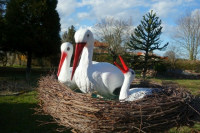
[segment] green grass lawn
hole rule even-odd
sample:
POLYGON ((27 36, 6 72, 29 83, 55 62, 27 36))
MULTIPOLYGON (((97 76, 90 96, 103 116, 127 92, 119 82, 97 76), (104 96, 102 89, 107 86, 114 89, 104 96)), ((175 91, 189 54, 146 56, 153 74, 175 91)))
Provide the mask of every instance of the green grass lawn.
MULTIPOLYGON (((171 78, 173 79, 166 78, 168 79, 162 78, 163 79, 153 78, 154 79, 149 79, 155 81, 155 82, 159 82, 163 84, 177 84, 189 91, 190 93, 198 97, 200 97, 200 80, 183 79, 175 79, 171 78)), ((193 128, 185 127, 181 127, 181 128, 177 130, 174 128, 169 131, 171 133, 189 133, 193 132, 196 133, 193 131, 200 131, 200 123, 196 123, 193 128)), ((200 107, 200 102, 199 105, 200 107)))
MULTIPOLYGON (((57 132, 56 129, 63 128, 63 127, 56 125, 58 124, 52 123, 54 119, 50 116, 46 115, 36 115, 34 109, 38 107, 37 91, 33 91, 17 96, 0 96, 0 133, 50 133, 57 132), (44 124, 48 122, 50 124, 44 124)), ((22 67, 0 67, 0 81, 12 82, 12 83, 16 82, 17 83, 18 81, 25 80, 26 74, 26 69, 22 67)), ((50 68, 44 68, 46 69, 38 68, 33 68, 32 71, 30 78, 31 79, 30 83, 28 83, 32 88, 36 88, 38 80, 42 74, 44 76, 48 74, 50 70, 50 68)), ((65 131, 65 133, 69 133, 71 131, 65 131)), ((1 85, 0 87, 0 91, 1 91, 2 87, 1 85)), ((16 86, 19 87, 21 86, 16 86)))
MULTIPOLYGON (((57 127, 58 128, 63 128, 54 123, 44 124, 44 123, 48 122, 52 122, 52 118, 51 116, 43 115, 37 115, 33 113, 37 112, 33 109, 38 106, 37 103, 37 91, 33 91, 19 96, 8 96, 0 97, 0 132, 3 133, 51 133, 56 132, 57 127)), ((66 131, 66 133, 68 132, 70 131, 66 131)))
MULTIPOLYGON (((147 78, 147 80, 154 81, 160 83, 164 85, 177 85, 182 87, 189 91, 190 93, 198 97, 200 97, 200 80, 188 79, 181 79, 167 78, 164 77, 160 78, 147 78)), ((169 133, 189 133, 193 132, 195 133, 199 131, 200 131, 200 123, 196 123, 193 128, 185 127, 181 127, 178 129, 177 130, 174 128, 170 130, 169 129, 169 133)), ((136 78, 141 78, 141 70, 135 70, 136 74, 136 78)))
MULTIPOLYGON (((33 109, 37 107, 38 107, 37 102, 38 102, 37 97, 37 91, 33 91, 17 96, 0 96, 0 132, 5 133, 47 133, 56 132, 56 129, 61 128, 63 128, 54 123, 51 123, 53 118, 51 116, 43 115, 37 115, 33 113, 37 112, 33 109), (44 124, 44 122, 49 122, 49 124, 44 124)), ((200 80, 187 80, 163 78, 151 78, 147 80, 151 80, 165 84, 178 84, 186 88, 193 94, 197 96, 200 96, 200 80)), ((0 81, 15 81, 17 82, 18 80, 25 79, 25 68, 21 67, 17 68, 18 67, 0 67, 0 81)), ((37 85, 37 82, 41 75, 47 75, 49 72, 50 68, 33 68, 32 70, 31 77, 31 81, 30 85, 34 88, 35 87, 36 89, 37 85)), ((190 128, 186 127, 182 127, 178 130, 172 129, 168 132, 173 133, 177 133, 181 132, 182 133, 195 131, 200 131, 200 124, 196 124, 194 127, 190 128)), ((136 73, 136 78, 140 78, 140 72, 142 71, 137 70, 136 73)), ((65 131, 66 133, 71 131, 67 130, 69 131, 65 131)))
POLYGON ((200 96, 200 80, 184 79, 169 79, 169 78, 167 79, 163 78, 163 79, 153 78, 155 79, 150 79, 156 82, 158 82, 164 84, 178 84, 182 87, 185 88, 192 93, 192 94, 196 96, 200 96))
MULTIPOLYGON (((153 81, 164 84, 165 85, 172 85, 176 84, 181 86, 181 87, 185 88, 194 95, 196 96, 200 96, 200 80, 192 79, 181 79, 167 78, 164 77, 160 78, 149 78, 147 79, 153 81)), ((140 78, 141 77, 140 72, 141 74, 141 70, 136 70, 136 78, 140 78)))

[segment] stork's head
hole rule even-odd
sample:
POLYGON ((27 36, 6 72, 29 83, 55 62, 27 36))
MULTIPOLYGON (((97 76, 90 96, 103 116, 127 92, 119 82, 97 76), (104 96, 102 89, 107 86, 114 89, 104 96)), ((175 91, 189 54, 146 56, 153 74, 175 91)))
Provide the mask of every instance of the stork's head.
POLYGON ((57 76, 59 76, 61 68, 62 68, 63 63, 65 60, 66 58, 68 62, 69 61, 70 62, 71 57, 73 53, 73 45, 71 43, 67 42, 66 42, 62 44, 61 47, 61 55, 58 71, 57 76))
POLYGON ((74 36, 76 44, 77 46, 77 44, 86 45, 84 46, 88 47, 91 45, 95 45, 93 44, 94 40, 93 33, 88 29, 81 29, 77 31, 74 36))
POLYGON ((132 81, 135 77, 135 73, 132 69, 128 68, 121 56, 119 54, 119 58, 123 67, 122 67, 118 64, 115 62, 114 63, 124 74, 124 76, 128 78, 132 81))
POLYGON ((86 29, 81 29, 76 32, 74 37, 75 37, 76 46, 74 60, 72 73, 71 78, 72 80, 75 71, 77 67, 79 59, 84 47, 90 47, 92 46, 93 48, 94 44, 94 41, 93 34, 90 30, 86 29))

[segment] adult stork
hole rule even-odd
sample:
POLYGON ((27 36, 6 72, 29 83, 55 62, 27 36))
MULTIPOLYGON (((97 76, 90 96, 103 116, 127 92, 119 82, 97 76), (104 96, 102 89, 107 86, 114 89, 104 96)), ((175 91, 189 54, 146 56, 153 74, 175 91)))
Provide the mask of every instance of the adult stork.
POLYGON ((71 43, 67 42, 66 42, 61 45, 61 56, 58 70, 57 77, 58 75, 58 80, 65 85, 71 88, 71 89, 75 89, 78 88, 73 77, 72 81, 70 78, 71 78, 72 67, 70 67, 70 63, 73 52, 73 45, 71 43))
POLYGON ((114 96, 118 95, 124 79, 123 73, 115 66, 112 64, 104 62, 99 63, 95 64, 92 64, 93 51, 94 45, 94 41, 93 34, 90 30, 86 29, 79 29, 75 34, 75 38, 76 46, 74 60, 72 74, 71 78, 72 80, 74 74, 75 81, 80 90, 85 93, 89 93, 95 91, 100 95, 104 97, 111 98, 114 96), (79 59, 80 57, 80 61, 78 67, 77 66, 79 59))
POLYGON ((127 67, 127 66, 121 57, 120 55, 119 57, 121 62, 123 67, 122 67, 115 62, 114 63, 124 74, 124 81, 120 92, 119 99, 119 100, 130 101, 134 101, 142 98, 146 96, 147 95, 152 94, 152 89, 148 88, 133 88, 129 89, 130 87, 131 82, 132 82, 135 77, 135 72, 131 69, 127 67))
MULTIPOLYGON (((61 56, 58 70, 57 77, 58 75, 58 80, 65 85, 71 88, 72 89, 76 89, 78 88, 73 77, 72 81, 70 78, 71 78, 72 67, 70 67, 70 63, 73 52, 73 45, 71 43, 67 42, 66 42, 61 45, 61 56)), ((99 62, 93 61, 91 62, 94 64, 95 64, 99 62)))

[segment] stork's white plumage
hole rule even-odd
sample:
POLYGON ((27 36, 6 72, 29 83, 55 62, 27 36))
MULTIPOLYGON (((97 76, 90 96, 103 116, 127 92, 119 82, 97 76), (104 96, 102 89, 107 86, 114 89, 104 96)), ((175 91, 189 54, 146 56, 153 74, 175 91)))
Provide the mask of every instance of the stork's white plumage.
POLYGON ((72 75, 72 79, 74 74, 75 81, 80 90, 85 93, 89 93, 93 91, 97 91, 101 96, 106 97, 110 97, 115 96, 115 94, 116 90, 121 88, 124 78, 123 74, 118 68, 113 65, 112 64, 103 62, 95 64, 92 64, 93 49, 94 45, 94 40, 93 35, 91 31, 87 29, 80 29, 82 30, 78 30, 75 34, 75 38, 76 46, 74 61, 72 75), (80 57, 80 60, 79 65, 77 68, 78 61, 80 57))
POLYGON ((73 52, 73 45, 71 43, 67 42, 66 42, 61 45, 61 56, 58 70, 57 77, 58 75, 58 80, 65 85, 71 88, 72 89, 76 89, 78 88, 73 77, 72 81, 70 78, 71 78, 72 67, 70 67, 70 63, 73 52))
POLYGON ((117 67, 124 73, 124 81, 120 92, 119 99, 119 100, 130 101, 134 101, 142 98, 146 96, 147 95, 152 94, 152 89, 148 88, 133 88, 129 89, 130 87, 131 82, 132 82, 135 77, 135 72, 131 69, 127 67, 127 66, 121 57, 120 55, 119 57, 121 62, 123 67, 122 67, 115 62, 114 62, 117 67))

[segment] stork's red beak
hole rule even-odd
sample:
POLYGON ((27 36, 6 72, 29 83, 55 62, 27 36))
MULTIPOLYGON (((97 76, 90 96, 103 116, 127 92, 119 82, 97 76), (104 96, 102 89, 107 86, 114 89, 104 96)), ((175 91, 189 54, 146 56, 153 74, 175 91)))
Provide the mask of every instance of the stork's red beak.
POLYGON ((71 77, 71 81, 73 78, 73 76, 78 64, 79 59, 83 49, 86 44, 87 43, 77 43, 76 46, 74 59, 72 72, 71 77))
POLYGON ((119 54, 119 58, 121 62, 123 67, 122 67, 115 62, 113 63, 124 73, 125 73, 129 71, 129 69, 120 55, 119 54))
POLYGON ((62 52, 61 55, 61 57, 58 70, 57 76, 59 76, 60 72, 61 69, 64 61, 67 55, 67 53, 66 52, 62 52))

